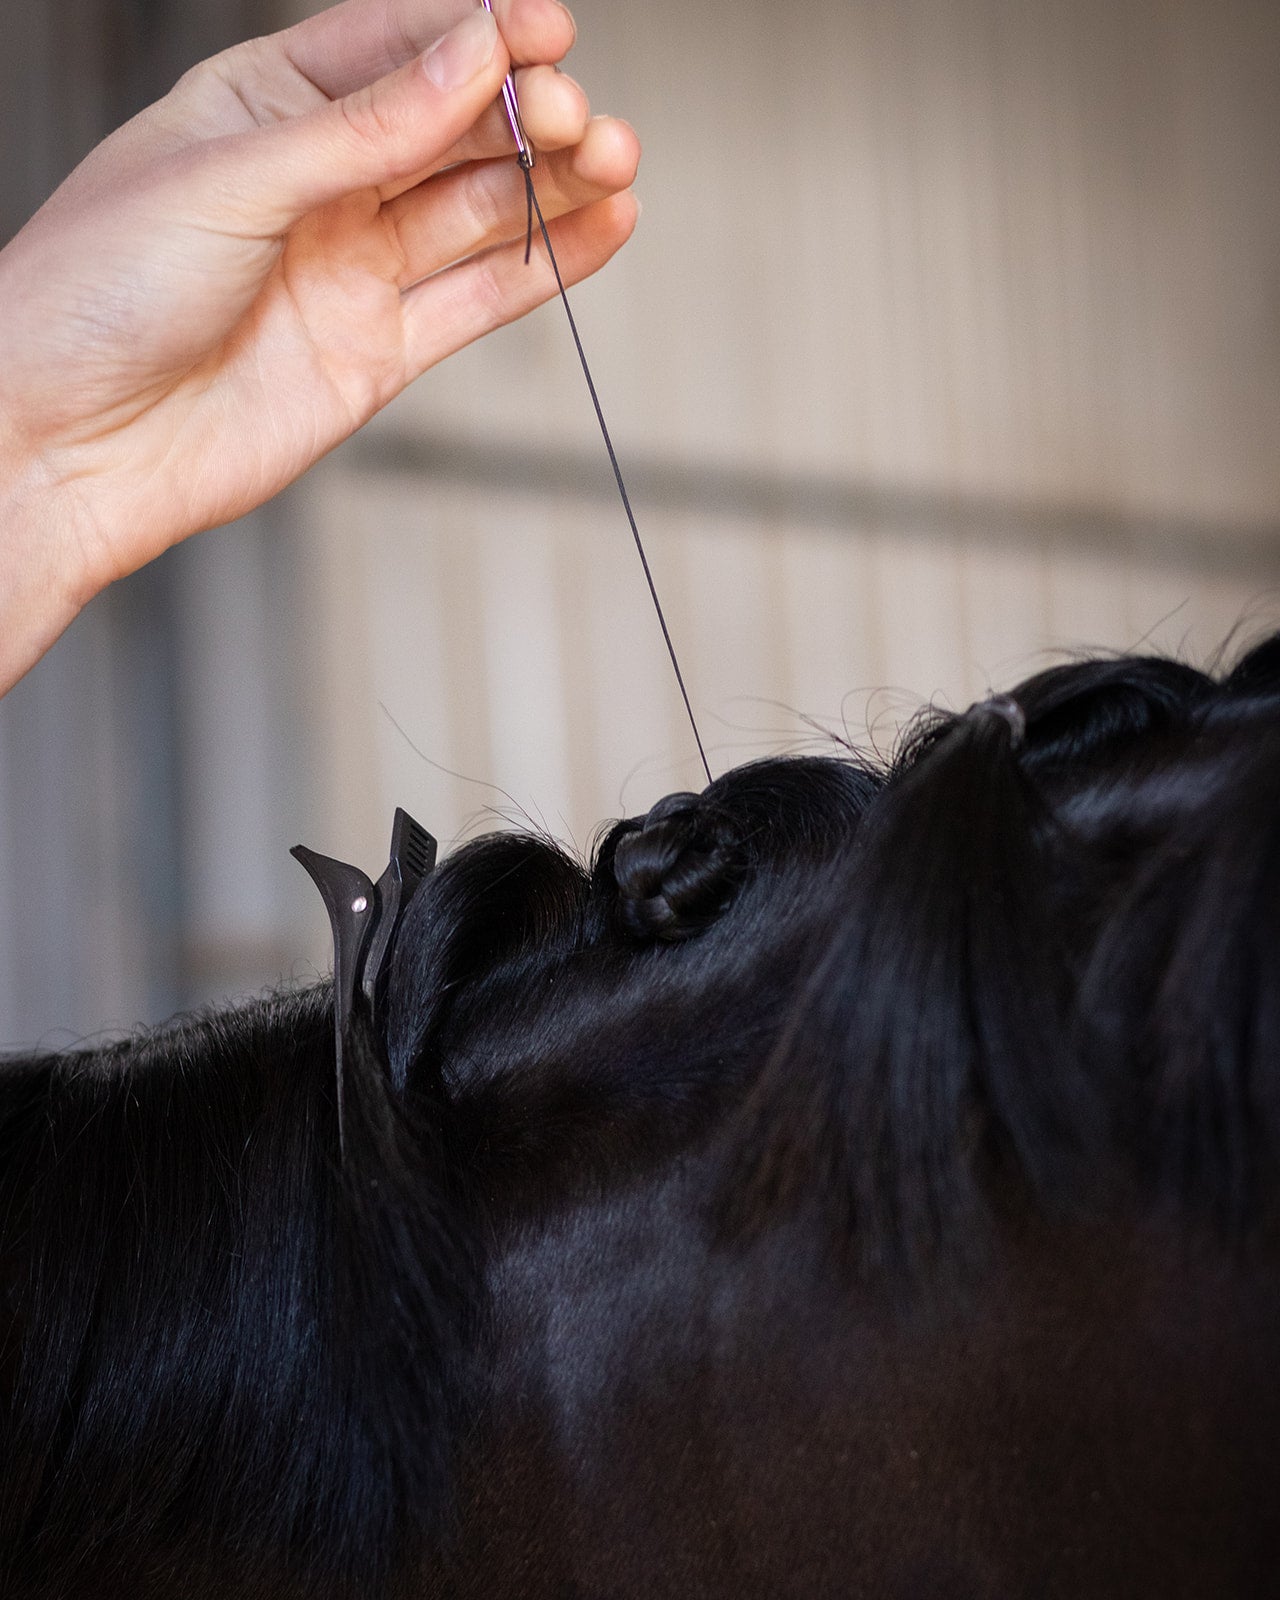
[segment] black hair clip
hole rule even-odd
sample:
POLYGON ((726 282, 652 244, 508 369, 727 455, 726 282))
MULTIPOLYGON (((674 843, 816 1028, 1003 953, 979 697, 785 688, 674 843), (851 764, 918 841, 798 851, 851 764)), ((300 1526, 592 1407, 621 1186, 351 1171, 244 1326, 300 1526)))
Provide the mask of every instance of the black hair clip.
POLYGON ((320 892, 329 915, 334 945, 334 1000, 335 1062, 340 1144, 345 1153, 343 1122, 343 1040, 357 1004, 363 1004, 376 1031, 381 1033, 391 953, 406 907, 418 885, 434 868, 437 850, 436 840, 400 807, 395 810, 389 861, 376 885, 361 869, 298 845, 290 853, 303 864, 320 892))

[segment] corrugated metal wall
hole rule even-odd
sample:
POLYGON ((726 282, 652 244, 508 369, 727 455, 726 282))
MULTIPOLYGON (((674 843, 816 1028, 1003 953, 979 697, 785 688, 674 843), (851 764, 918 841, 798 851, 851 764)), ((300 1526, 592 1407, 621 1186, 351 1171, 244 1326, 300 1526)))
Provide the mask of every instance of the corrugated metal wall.
MULTIPOLYGON (((252 607, 226 608, 213 650, 202 651, 201 615, 249 587, 266 603, 254 574, 270 564, 266 515, 205 541, 195 541, 99 597, 46 657, 0 704, 0 1044, 57 1043, 163 1016, 193 999, 193 957, 206 947, 198 890, 206 862, 220 857, 237 900, 230 984, 261 983, 279 963, 279 947, 253 942, 262 921, 264 839, 263 808, 251 809, 279 764, 262 730, 288 718, 289 682, 279 671, 266 683, 252 607), (219 833, 200 814, 202 770, 214 762, 236 776, 237 798, 219 833), (247 671, 254 682, 228 716, 219 714, 247 671)), ((99 138, 166 89, 192 61, 256 30, 275 14, 268 0, 16 0, 0 10, 0 240, 10 236, 99 138)), ((272 895, 272 932, 285 921, 272 895)), ((293 949, 292 921, 282 937, 293 949)))
MULTIPOLYGON (((847 0, 795 8, 654 0, 642 8, 582 0, 576 62, 601 106, 631 115, 646 135, 641 229, 627 253, 575 298, 715 765, 816 737, 806 718, 882 741, 926 697, 962 704, 1066 648, 1158 645, 1204 660, 1242 618, 1259 627, 1280 617, 1280 319, 1277 315, 1280 9, 1234 0, 1211 8, 1169 0, 847 0)), ((583 840, 601 815, 644 806, 667 787, 698 781, 688 735, 561 316, 553 306, 432 374, 310 484, 305 503, 323 561, 328 670, 344 684, 327 777, 337 834, 376 851, 392 802, 411 799, 446 836, 473 826, 495 783, 556 832, 583 840)))
MULTIPOLYGON (((961 703, 1071 647, 1155 644, 1203 660, 1241 618, 1255 630, 1280 622, 1280 87, 1280 8, 1264 0, 818 0, 804 7, 576 0, 582 41, 571 64, 603 108, 631 116, 646 141, 641 229, 631 248, 574 298, 715 766, 820 740, 823 726, 883 741, 923 698, 961 703)), ((14 765, 44 759, 44 732, 77 726, 70 640, 43 665, 40 716, 1 725, 0 984, 15 1038, 60 1022, 79 1027, 272 980, 326 960, 323 919, 285 850, 296 839, 378 866, 394 803, 408 804, 444 840, 523 815, 584 846, 596 822, 698 779, 690 740, 560 313, 553 307, 445 365, 255 524, 179 551, 146 618, 164 620, 175 653, 167 770, 141 799, 126 733, 103 726, 78 754, 64 739, 57 769, 71 820, 100 843, 140 827, 139 804, 172 808, 173 979, 163 994, 144 985, 147 940, 117 950, 90 982, 94 940, 80 939, 46 993, 14 914, 84 929, 65 904, 31 910, 22 865, 39 831, 14 765), (101 773, 129 778, 111 803, 101 773)), ((93 889, 99 926, 119 927, 131 879, 124 866, 93 889)), ((136 909, 155 949, 163 895, 136 909)))

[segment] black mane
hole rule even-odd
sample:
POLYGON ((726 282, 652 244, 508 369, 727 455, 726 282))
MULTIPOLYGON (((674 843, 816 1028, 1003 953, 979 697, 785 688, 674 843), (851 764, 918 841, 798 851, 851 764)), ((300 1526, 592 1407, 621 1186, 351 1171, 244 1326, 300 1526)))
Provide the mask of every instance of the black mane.
POLYGON ((607 832, 588 870, 543 839, 498 835, 458 850, 418 890, 396 948, 385 1039, 364 1026, 347 1061, 346 1156, 339 1160, 328 986, 186 1021, 98 1051, 12 1059, 0 1066, 0 1594, 9 1598, 432 1594, 432 1552, 466 1542, 468 1441, 484 1428, 511 1323, 511 1261, 558 1217, 567 1231, 633 1206, 674 1207, 672 1232, 736 1286, 727 1298, 779 1302, 780 1236, 826 1294, 924 1282, 938 1264, 975 1258, 1015 1213, 1070 1229, 1137 1213, 1245 1251, 1274 1226, 1280 1099, 1280 640, 1271 639, 1219 681, 1176 662, 1135 658, 1079 662, 1039 674, 1012 692, 1018 706, 925 717, 883 767, 849 756, 757 762, 607 832))

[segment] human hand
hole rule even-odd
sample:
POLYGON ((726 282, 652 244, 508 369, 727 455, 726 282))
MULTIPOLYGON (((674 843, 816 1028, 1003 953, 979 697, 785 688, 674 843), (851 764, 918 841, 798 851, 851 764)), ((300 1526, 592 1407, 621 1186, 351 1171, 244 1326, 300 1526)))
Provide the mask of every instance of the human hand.
POLYGON ((566 283, 595 272, 631 234, 638 208, 629 192, 639 148, 625 124, 590 116, 583 91, 553 68, 574 42, 573 20, 554 0, 496 0, 500 28, 470 0, 350 0, 281 34, 243 44, 191 70, 168 95, 99 145, 0 256, 0 693, 24 673, 93 594, 191 533, 232 519, 266 500, 355 430, 433 363, 551 297, 556 285, 544 256, 524 266, 525 186, 499 96, 511 59, 525 64, 518 74, 524 125, 540 156, 535 177, 566 283))

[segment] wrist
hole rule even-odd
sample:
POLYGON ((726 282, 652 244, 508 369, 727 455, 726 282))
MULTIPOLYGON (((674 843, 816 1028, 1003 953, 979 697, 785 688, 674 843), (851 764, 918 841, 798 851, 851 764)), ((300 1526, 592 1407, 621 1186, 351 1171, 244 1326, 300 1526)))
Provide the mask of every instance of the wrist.
POLYGON ((7 691, 48 650, 102 584, 95 582, 89 555, 93 544, 79 533, 73 492, 58 484, 41 458, 24 453, 12 439, 0 439, 0 695, 7 691))

